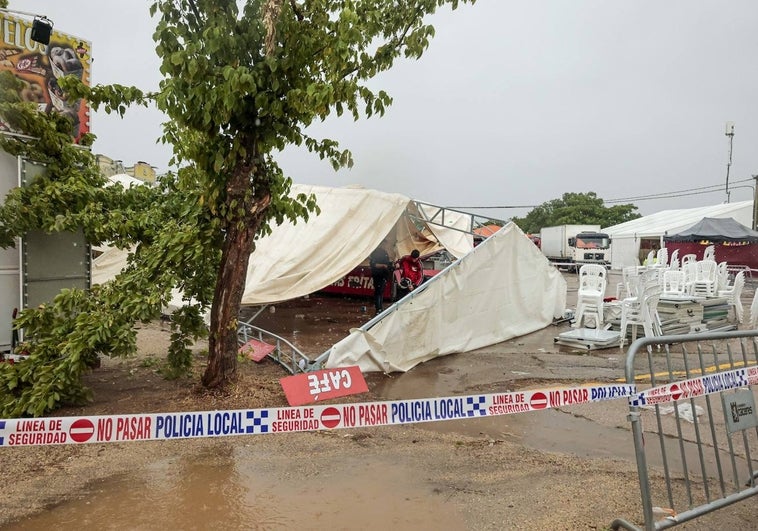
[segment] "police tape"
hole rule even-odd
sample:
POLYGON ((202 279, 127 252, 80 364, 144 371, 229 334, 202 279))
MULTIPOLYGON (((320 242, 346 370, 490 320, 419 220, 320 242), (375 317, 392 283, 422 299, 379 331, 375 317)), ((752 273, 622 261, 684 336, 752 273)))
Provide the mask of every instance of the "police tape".
POLYGON ((630 399, 638 394, 634 384, 601 385, 423 399, 241 410, 189 412, 0 420, 0 447, 75 444, 161 440, 300 432, 376 426, 383 426, 498 416, 621 398, 630 399))
POLYGON ((750 385, 758 385, 758 365, 741 368, 697 377, 657 386, 639 393, 630 399, 630 405, 635 406, 654 405, 686 399, 690 399, 750 385))

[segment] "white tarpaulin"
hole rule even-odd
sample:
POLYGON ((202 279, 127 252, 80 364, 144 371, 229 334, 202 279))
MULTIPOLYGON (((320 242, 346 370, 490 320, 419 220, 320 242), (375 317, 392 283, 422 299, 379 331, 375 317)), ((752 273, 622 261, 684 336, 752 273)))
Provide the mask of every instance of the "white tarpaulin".
MULTIPOLYGON (((300 220, 296 224, 286 221, 281 225, 274 227, 271 234, 258 240, 247 271, 246 287, 242 299, 244 305, 255 305, 292 299, 312 293, 338 280, 364 261, 387 235, 396 246, 398 257, 417 247, 422 255, 442 248, 437 242, 429 239, 407 219, 401 219, 412 201, 405 196, 358 188, 330 188, 318 186, 293 185, 291 195, 315 193, 321 213, 317 216, 312 214, 307 222, 300 220)), ((440 227, 433 227, 434 235, 454 231, 440 227)))
POLYGON ((466 352, 536 331, 552 323, 553 318, 562 317, 566 304, 566 283, 560 273, 514 223, 510 223, 486 240, 465 257, 455 263, 390 310, 388 314, 368 330, 352 329, 350 335, 332 347, 326 364, 329 368, 356 365, 363 371, 406 371, 420 363, 443 355, 466 352))
POLYGON ((113 247, 104 246, 102 253, 93 260, 91 276, 91 283, 94 285, 102 284, 114 278, 123 270, 127 263, 129 251, 113 247))
MULTIPOLYGON (((256 241, 256 248, 250 258, 242 301, 243 305, 256 305, 284 301, 311 294, 338 280, 365 261, 373 250, 387 237, 398 258, 417 248, 423 256, 444 248, 441 242, 446 242, 454 248, 449 251, 458 258, 473 248, 471 236, 456 231, 471 223, 459 214, 449 214, 445 221, 446 227, 432 225, 420 228, 405 212, 420 217, 414 203, 406 196, 359 188, 333 188, 317 186, 293 185, 290 194, 293 198, 300 194, 315 194, 317 203, 321 211, 319 215, 311 214, 308 221, 300 220, 295 224, 288 221, 272 228, 271 234, 256 241)), ((103 283, 115 277, 126 265, 128 251, 110 248, 93 261, 93 284, 103 283)))

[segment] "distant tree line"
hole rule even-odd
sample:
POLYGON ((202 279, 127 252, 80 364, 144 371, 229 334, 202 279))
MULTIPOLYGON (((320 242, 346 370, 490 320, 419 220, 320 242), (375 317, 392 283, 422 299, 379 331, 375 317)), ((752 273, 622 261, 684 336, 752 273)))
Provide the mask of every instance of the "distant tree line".
POLYGON ((598 224, 602 227, 607 227, 642 217, 634 204, 622 204, 606 207, 602 198, 598 197, 593 191, 587 193, 564 193, 561 198, 548 201, 536 207, 522 218, 516 217, 511 219, 526 233, 538 233, 542 228, 567 224, 598 224))

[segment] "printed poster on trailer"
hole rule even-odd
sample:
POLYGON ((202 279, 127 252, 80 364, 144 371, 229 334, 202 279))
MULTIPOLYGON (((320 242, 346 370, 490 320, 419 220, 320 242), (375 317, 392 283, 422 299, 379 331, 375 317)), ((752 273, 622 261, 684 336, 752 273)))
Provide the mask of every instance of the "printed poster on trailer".
MULTIPOLYGON (((83 99, 72 100, 60 89, 57 80, 65 75, 75 75, 89 87, 91 82, 91 43, 74 36, 54 30, 47 46, 31 40, 32 21, 16 17, 0 12, 0 71, 9 71, 24 84, 18 91, 20 100, 36 104, 43 112, 57 112, 67 115, 72 121, 72 137, 77 144, 84 133, 89 132, 89 122, 90 108, 88 103, 83 99)), ((0 120, 0 131, 10 131, 8 125, 0 120)))

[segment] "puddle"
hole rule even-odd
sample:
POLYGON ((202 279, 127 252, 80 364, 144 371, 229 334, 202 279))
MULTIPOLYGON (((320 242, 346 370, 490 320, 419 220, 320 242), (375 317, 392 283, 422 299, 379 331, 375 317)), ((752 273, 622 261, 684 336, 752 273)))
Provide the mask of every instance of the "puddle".
POLYGON ((315 475, 301 477, 296 466, 283 466, 286 461, 283 457, 255 453, 253 448, 226 457, 204 454, 187 461, 164 460, 152 464, 144 471, 95 483, 86 498, 67 503, 3 528, 9 530, 173 530, 243 529, 248 530, 320 529, 365 529, 369 530, 402 529, 466 529, 463 521, 444 504, 444 499, 433 494, 430 487, 417 481, 410 471, 396 464, 374 460, 365 461, 339 460, 315 475), (287 471, 285 476, 276 469, 287 471))

